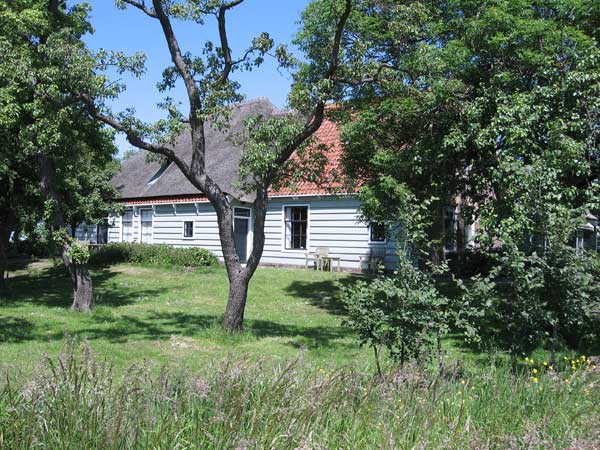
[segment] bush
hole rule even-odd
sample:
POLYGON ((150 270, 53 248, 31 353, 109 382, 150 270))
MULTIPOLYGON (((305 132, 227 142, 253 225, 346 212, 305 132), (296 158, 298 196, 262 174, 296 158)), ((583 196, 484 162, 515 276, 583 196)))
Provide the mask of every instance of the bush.
POLYGON ((33 237, 15 242, 10 242, 8 253, 9 257, 15 258, 20 257, 49 258, 47 257, 53 256, 49 243, 43 239, 39 239, 34 236, 33 237))
POLYGON ((132 263, 156 265, 184 267, 204 267, 216 265, 218 262, 217 258, 208 250, 200 248, 178 248, 163 244, 157 245, 130 243, 111 243, 99 248, 92 253, 90 259, 90 264, 98 266, 107 265, 118 263, 132 263))
POLYGON ((356 331, 361 345, 367 345, 374 349, 379 372, 379 347, 383 346, 388 350, 392 359, 399 361, 403 364, 410 359, 418 357, 421 351, 439 337, 439 333, 446 327, 445 311, 447 300, 437 289, 429 275, 413 266, 407 259, 401 258, 398 272, 392 277, 381 277, 369 282, 360 281, 349 287, 341 287, 341 298, 348 314, 343 324, 356 331))
POLYGON ((562 344, 580 351, 597 340, 597 316, 600 309, 600 273, 596 264, 596 256, 561 243, 548 245, 544 251, 529 254, 512 246, 496 255, 495 265, 488 278, 472 278, 470 286, 476 286, 468 294, 464 305, 477 306, 482 312, 482 317, 472 316, 474 326, 482 328, 482 324, 493 325, 494 331, 481 336, 488 344, 501 345, 516 359, 518 355, 531 352, 537 347, 549 344, 554 353, 562 344))

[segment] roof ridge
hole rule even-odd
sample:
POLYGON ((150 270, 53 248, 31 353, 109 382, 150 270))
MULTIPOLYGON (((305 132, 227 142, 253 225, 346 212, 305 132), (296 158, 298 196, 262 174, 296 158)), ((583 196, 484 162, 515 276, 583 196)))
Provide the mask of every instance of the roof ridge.
POLYGON ((265 96, 259 96, 254 98, 241 101, 233 105, 234 107, 238 107, 266 101, 273 107, 275 111, 280 111, 280 109, 275 105, 274 104, 269 97, 265 96))

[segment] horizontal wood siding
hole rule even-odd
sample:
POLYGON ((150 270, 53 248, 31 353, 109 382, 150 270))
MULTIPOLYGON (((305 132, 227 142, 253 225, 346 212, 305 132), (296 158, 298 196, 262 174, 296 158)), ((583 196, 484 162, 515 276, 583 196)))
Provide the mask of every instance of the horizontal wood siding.
MULTIPOLYGON (((261 262, 265 264, 305 266, 306 251, 292 251, 284 249, 284 222, 283 209, 284 205, 309 205, 308 250, 312 252, 318 247, 328 247, 331 256, 339 257, 343 268, 359 270, 361 257, 367 257, 373 248, 379 253, 386 249, 386 266, 391 269, 397 261, 394 242, 369 243, 369 226, 359 221, 358 212, 360 201, 352 197, 301 197, 296 199, 278 198, 271 199, 268 206, 265 227, 265 246, 261 262)), ((153 229, 153 244, 167 244, 180 247, 200 247, 208 249, 222 260, 222 255, 217 223, 216 214, 210 204, 160 204, 154 206, 153 229), (194 236, 190 238, 183 238, 183 225, 185 221, 194 221, 194 236)), ((109 230, 109 242, 119 242, 121 235, 120 229, 121 221, 119 216, 108 221, 113 224, 109 230)), ((135 208, 133 224, 135 241, 139 241, 140 219, 139 208, 135 208)))

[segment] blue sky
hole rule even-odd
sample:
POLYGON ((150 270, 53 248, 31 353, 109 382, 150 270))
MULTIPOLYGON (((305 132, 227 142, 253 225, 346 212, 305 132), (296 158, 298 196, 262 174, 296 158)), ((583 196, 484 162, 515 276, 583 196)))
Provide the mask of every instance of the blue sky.
MULTIPOLYGON (((96 33, 86 37, 86 41, 92 49, 120 50, 129 55, 141 50, 147 55, 146 74, 140 79, 125 75, 119 77, 128 87, 111 107, 117 112, 133 106, 142 120, 153 121, 161 117, 162 112, 155 106, 163 97, 156 91, 156 83, 160 80, 163 69, 170 64, 170 57, 158 22, 146 16, 140 11, 130 7, 124 11, 117 9, 112 0, 88 0, 92 7, 91 20, 96 33)), ((277 43, 289 43, 297 29, 297 21, 308 0, 247 0, 228 14, 229 41, 235 56, 242 54, 252 38, 263 31, 268 32, 277 43)), ((261 67, 251 72, 237 72, 234 76, 242 85, 241 91, 249 98, 267 96, 278 107, 284 107, 291 80, 289 74, 279 72, 274 61, 268 58, 261 67)), ((174 27, 183 50, 199 55, 206 39, 217 41, 216 19, 209 17, 204 26, 189 23, 175 22, 174 27)), ((169 94, 177 100, 184 100, 184 87, 180 86, 169 94)), ((122 135, 116 141, 121 153, 130 147, 122 135)))

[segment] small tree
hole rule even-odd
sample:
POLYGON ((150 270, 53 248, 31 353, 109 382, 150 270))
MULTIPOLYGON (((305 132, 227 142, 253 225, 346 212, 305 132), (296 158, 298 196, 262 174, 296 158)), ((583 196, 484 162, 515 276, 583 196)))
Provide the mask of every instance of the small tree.
POLYGON ((378 373, 382 374, 379 358, 379 349, 383 347, 387 348, 392 358, 403 364, 410 359, 418 357, 426 346, 433 344, 446 329, 446 315, 447 299, 439 293, 431 279, 405 258, 401 257, 397 275, 390 277, 381 276, 371 282, 361 281, 352 286, 342 288, 341 298, 346 307, 348 317, 344 320, 344 324, 358 333, 360 343, 370 346, 374 351, 378 373))
MULTIPOLYGON (((347 40, 343 30, 352 9, 352 0, 329 1, 317 0, 322 5, 326 5, 327 16, 330 20, 319 32, 320 53, 316 56, 307 51, 308 63, 300 65, 295 77, 289 104, 305 117, 300 121, 298 116, 278 121, 267 121, 261 126, 263 130, 280 126, 277 140, 268 146, 269 151, 259 160, 246 156, 246 160, 254 163, 251 171, 255 176, 252 188, 257 195, 253 207, 253 242, 251 254, 244 266, 236 253, 233 229, 233 199, 207 174, 205 130, 209 126, 226 126, 229 106, 241 100, 238 83, 231 80, 231 74, 237 70, 250 69, 261 64, 265 55, 273 49, 274 43, 267 33, 263 33, 254 39, 239 58, 230 49, 226 16, 244 0, 190 0, 172 1, 116 0, 119 8, 132 7, 159 23, 174 65, 165 69, 163 81, 159 85, 159 91, 165 91, 174 88, 179 80, 184 84, 189 112, 185 117, 169 98, 164 103, 169 113, 169 119, 153 125, 142 124, 131 112, 117 117, 107 112, 102 103, 103 96, 73 87, 77 98, 84 102, 93 117, 126 135, 128 141, 134 146, 173 161, 195 188, 204 193, 216 211, 222 251, 230 283, 229 295, 223 322, 224 329, 235 331, 242 328, 248 285, 259 263, 264 248, 264 230, 268 190, 280 177, 282 171, 294 153, 305 145, 324 120, 326 100, 336 97, 335 76, 343 62, 341 49, 347 40), (205 42, 200 55, 193 55, 181 49, 173 24, 173 20, 188 20, 202 27, 210 17, 215 19, 220 43, 205 42), (182 132, 191 134, 192 161, 185 161, 175 153, 167 136, 172 136, 182 132)), ((284 47, 277 47, 275 54, 283 65, 290 67, 292 60, 284 47)), ((117 58, 122 70, 132 66, 129 59, 117 58)), ((114 95, 112 87, 106 91, 104 97, 114 95)))

